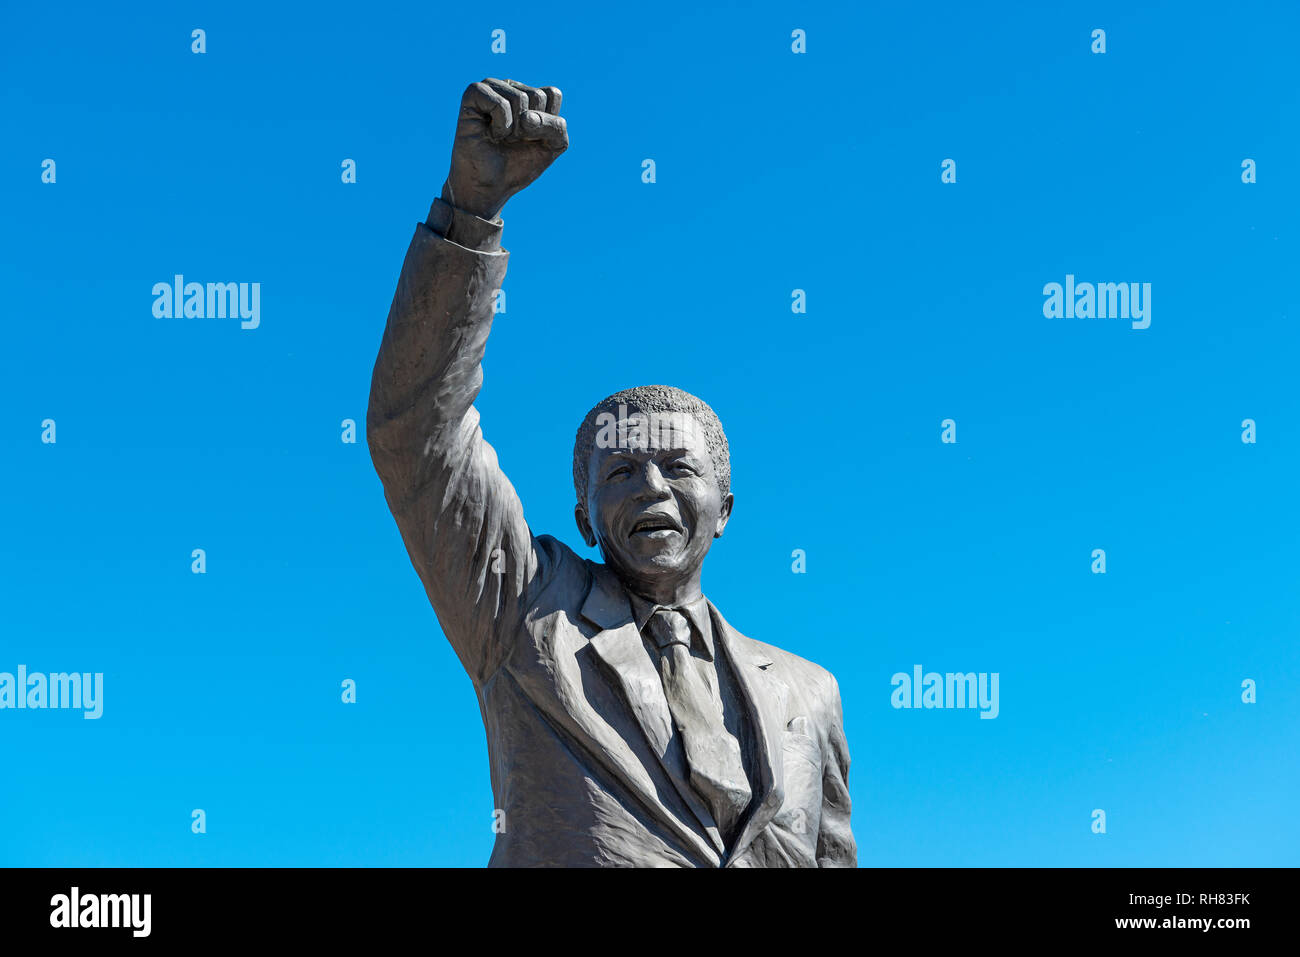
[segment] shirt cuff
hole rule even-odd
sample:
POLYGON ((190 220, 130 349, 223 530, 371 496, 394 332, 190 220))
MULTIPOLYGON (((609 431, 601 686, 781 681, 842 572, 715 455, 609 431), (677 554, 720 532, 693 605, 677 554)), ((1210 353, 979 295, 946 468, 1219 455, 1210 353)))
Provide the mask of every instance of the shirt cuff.
POLYGON ((426 223, 433 231, 448 241, 469 249, 484 252, 496 252, 500 250, 500 240, 504 221, 499 217, 490 221, 454 207, 440 198, 434 200, 426 223))

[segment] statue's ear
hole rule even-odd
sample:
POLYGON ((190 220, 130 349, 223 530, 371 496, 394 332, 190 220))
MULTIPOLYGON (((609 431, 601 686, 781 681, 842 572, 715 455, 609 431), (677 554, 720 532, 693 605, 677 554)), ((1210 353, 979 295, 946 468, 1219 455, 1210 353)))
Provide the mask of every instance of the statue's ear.
POLYGON ((722 502, 718 521, 716 527, 714 538, 720 538, 722 535, 731 515, 734 502, 734 496, 729 492, 722 502))
POLYGON ((575 505, 575 520, 580 533, 585 543, 590 547, 596 545, 597 541, 592 529, 585 506, 581 504, 575 505))

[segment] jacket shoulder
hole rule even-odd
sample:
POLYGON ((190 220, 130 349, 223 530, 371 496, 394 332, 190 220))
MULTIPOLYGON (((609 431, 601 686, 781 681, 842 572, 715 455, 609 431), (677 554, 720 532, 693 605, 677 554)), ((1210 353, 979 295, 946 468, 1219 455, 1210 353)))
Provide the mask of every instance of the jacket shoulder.
POLYGON ((525 621, 539 619, 558 611, 576 612, 591 585, 592 578, 591 562, 583 558, 563 542, 549 534, 541 534, 534 537, 535 548, 539 559, 541 583, 530 602, 525 614, 525 621))
POLYGON ((772 662, 771 668, 780 679, 797 688, 799 694, 817 717, 828 724, 841 721, 840 693, 837 680, 828 669, 800 656, 773 645, 740 634, 743 641, 748 643, 753 653, 772 662))
POLYGON ((835 678, 829 670, 811 661, 777 646, 766 643, 738 632, 733 628, 734 633, 750 646, 751 650, 759 657, 769 659, 781 675, 799 680, 801 684, 819 686, 835 684, 835 678))
POLYGON ((548 559, 557 567, 562 563, 573 563, 582 564, 586 561, 578 555, 567 545, 550 534, 539 534, 535 539, 538 547, 546 552, 548 559))

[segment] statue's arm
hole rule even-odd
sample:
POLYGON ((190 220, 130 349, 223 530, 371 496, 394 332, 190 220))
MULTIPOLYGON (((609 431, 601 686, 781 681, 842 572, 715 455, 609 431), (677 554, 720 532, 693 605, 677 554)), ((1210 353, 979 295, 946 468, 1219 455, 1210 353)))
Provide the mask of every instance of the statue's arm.
POLYGON ((850 760, 846 736, 844 732, 842 706, 838 684, 832 676, 829 714, 828 751, 824 765, 822 788, 823 802, 816 854, 819 867, 857 867, 857 848, 850 826, 851 802, 848 786, 850 760))
MULTIPOLYGON (((474 402, 482 382, 481 364, 492 322, 494 297, 505 275, 508 254, 500 248, 501 220, 496 216, 521 172, 511 166, 536 160, 538 143, 523 126, 541 131, 542 122, 525 123, 533 97, 531 88, 487 82, 470 86, 463 99, 451 175, 427 222, 417 226, 400 274, 372 378, 367 431, 372 458, 410 556, 446 634, 471 677, 480 682, 491 676, 506 654, 505 638, 513 633, 546 564, 545 554, 529 531, 519 499, 482 434, 474 402)), ((549 146, 550 160, 563 150, 549 146)))

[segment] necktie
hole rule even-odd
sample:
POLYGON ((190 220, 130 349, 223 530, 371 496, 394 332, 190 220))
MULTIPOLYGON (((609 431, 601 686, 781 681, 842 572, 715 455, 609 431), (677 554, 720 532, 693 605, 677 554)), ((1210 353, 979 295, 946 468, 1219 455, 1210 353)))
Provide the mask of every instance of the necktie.
POLYGON ((739 742, 726 729, 720 704, 715 664, 690 654, 691 624, 685 615, 675 610, 661 608, 652 615, 647 627, 660 649, 660 666, 665 694, 675 726, 681 737, 690 773, 690 783, 708 804, 724 838, 731 836, 752 796, 741 758, 739 742))

